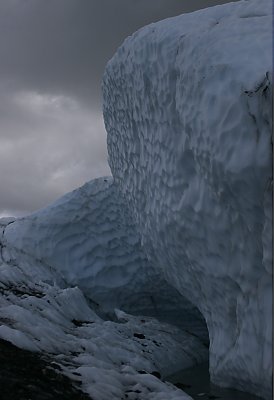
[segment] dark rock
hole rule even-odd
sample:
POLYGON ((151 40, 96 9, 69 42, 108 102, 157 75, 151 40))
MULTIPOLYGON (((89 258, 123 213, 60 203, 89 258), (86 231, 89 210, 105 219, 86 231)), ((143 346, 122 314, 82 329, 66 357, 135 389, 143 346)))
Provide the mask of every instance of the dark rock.
POLYGON ((79 327, 83 326, 85 324, 91 324, 94 322, 92 321, 85 321, 73 319, 71 322, 76 326, 79 327))
POLYGON ((180 389, 182 389, 182 390, 191 388, 191 385, 186 384, 178 382, 173 385, 177 387, 180 389))
POLYGON ((140 333, 134 333, 134 337, 141 339, 145 339, 145 335, 144 335, 140 333))
POLYGON ((159 379, 161 379, 161 375, 158 371, 155 371, 151 372, 151 375, 153 375, 159 379))
POLYGON ((9 342, 4 340, 0 339, 0 396, 1 400, 92 400, 89 396, 81 391, 78 384, 70 380, 69 378, 54 370, 58 364, 51 359, 39 353, 32 352, 18 348, 9 342))

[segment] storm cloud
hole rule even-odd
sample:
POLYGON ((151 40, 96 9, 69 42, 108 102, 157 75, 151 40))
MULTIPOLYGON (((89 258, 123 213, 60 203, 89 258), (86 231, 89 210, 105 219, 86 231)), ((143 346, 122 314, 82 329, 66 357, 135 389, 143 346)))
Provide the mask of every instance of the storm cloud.
POLYGON ((1 0, 0 5, 0 178, 0 215, 23 215, 46 205, 62 194, 95 177, 111 174, 107 164, 106 135, 102 120, 100 87, 102 74, 106 63, 126 37, 144 25, 168 17, 202 8, 228 2, 215 0, 32 0, 1 0))

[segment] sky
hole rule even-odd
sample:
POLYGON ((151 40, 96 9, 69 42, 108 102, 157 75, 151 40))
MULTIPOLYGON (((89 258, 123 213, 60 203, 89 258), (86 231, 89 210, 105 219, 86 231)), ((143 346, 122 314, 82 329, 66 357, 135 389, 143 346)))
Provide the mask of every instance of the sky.
POLYGON ((106 64, 126 37, 144 25, 169 17, 211 6, 229 2, 220 0, 0 0, 0 195, 0 216, 22 216, 46 206, 63 194, 80 186, 91 179, 111 174, 107 162, 106 135, 102 118, 101 78, 106 64))

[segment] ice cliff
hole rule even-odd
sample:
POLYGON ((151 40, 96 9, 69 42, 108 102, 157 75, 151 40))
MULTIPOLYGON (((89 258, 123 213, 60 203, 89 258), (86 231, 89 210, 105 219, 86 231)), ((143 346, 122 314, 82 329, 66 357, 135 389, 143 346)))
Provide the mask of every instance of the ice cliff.
POLYGON ((170 283, 199 308, 206 320, 210 338, 210 371, 213 382, 223 386, 231 386, 267 397, 271 392, 272 350, 272 267, 271 227, 272 165, 271 113, 272 85, 271 2, 250 0, 232 3, 165 20, 145 27, 127 39, 107 65, 103 80, 104 118, 108 136, 109 161, 115 182, 129 207, 140 235, 142 245, 151 263, 159 268, 170 283))
POLYGON ((122 399, 157 400, 175 400, 190 398, 182 391, 161 379, 181 369, 207 360, 206 325, 210 340, 210 371, 212 381, 221 386, 237 388, 267 398, 271 397, 272 349, 272 256, 271 237, 272 175, 271 100, 272 96, 271 53, 271 0, 249 0, 228 4, 165 20, 141 29, 126 40, 107 65, 103 80, 104 118, 108 136, 109 161, 113 176, 95 180, 66 195, 48 207, 24 218, 0 220, 0 337, 20 347, 50 354, 63 372, 72 378, 81 380, 84 389, 96 400, 122 399))

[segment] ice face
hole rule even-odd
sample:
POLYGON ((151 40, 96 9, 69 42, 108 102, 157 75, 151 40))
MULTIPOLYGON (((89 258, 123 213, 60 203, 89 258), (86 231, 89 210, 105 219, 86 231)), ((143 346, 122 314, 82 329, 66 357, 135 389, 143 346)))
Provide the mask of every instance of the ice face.
POLYGON ((210 337, 210 371, 213 382, 223 386, 230 386, 266 397, 271 397, 272 346, 271 230, 272 179, 271 114, 272 69, 271 60, 271 2, 250 0, 233 3, 165 20, 141 29, 126 40, 107 65, 103 80, 104 118, 108 136, 109 160, 115 183, 127 202, 140 235, 142 245, 152 264, 163 271, 167 280, 198 307, 206 319, 210 337))
POLYGON ((132 314, 153 316, 167 322, 172 322, 201 336, 203 340, 207 340, 207 331, 204 320, 197 309, 165 280, 160 270, 151 264, 142 249, 139 235, 127 205, 124 201, 111 177, 106 177, 94 180, 64 196, 48 207, 26 217, 17 220, 6 227, 4 237, 7 244, 31 256, 62 274, 68 285, 73 286, 77 285, 91 301, 100 305, 101 312, 113 316, 116 307, 132 314))

